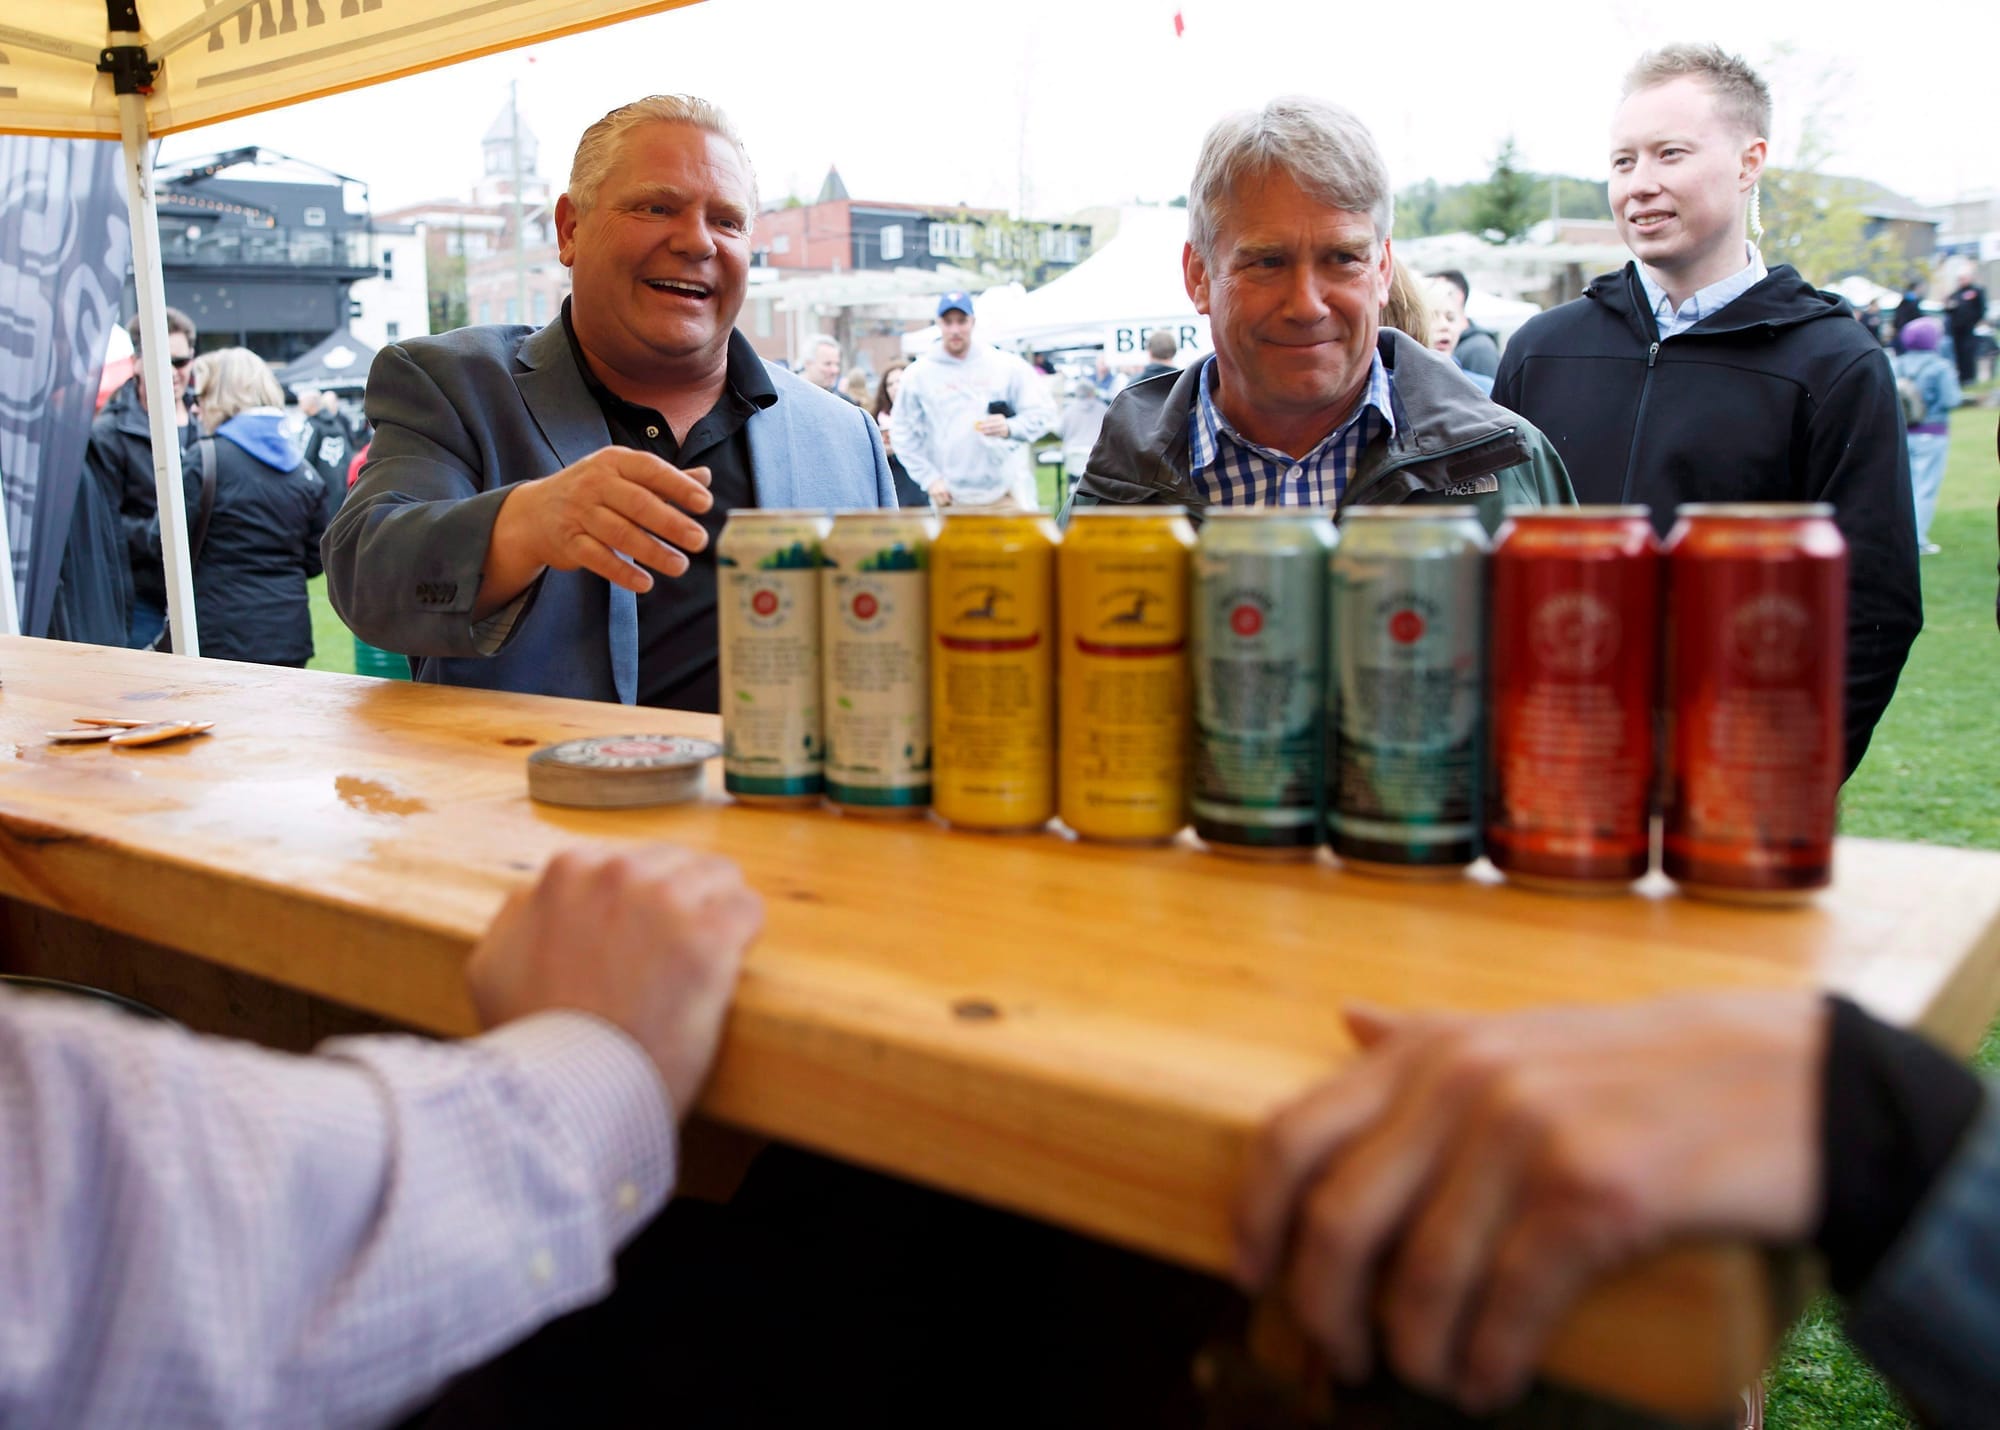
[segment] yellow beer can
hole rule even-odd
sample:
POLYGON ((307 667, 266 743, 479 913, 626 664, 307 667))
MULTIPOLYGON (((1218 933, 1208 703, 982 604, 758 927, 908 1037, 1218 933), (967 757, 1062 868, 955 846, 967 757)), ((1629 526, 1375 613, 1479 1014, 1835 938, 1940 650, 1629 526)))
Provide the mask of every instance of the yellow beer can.
POLYGON ((1171 839, 1187 822, 1190 732, 1189 589, 1194 533, 1183 507, 1092 507, 1075 511, 1059 558, 1060 624, 1059 814, 1080 838, 1123 843, 1158 843, 1171 839))
POLYGON ((930 557, 933 808, 953 826, 991 832, 1040 829, 1055 812, 1054 596, 1057 531, 1048 517, 1015 509, 947 509, 930 557))

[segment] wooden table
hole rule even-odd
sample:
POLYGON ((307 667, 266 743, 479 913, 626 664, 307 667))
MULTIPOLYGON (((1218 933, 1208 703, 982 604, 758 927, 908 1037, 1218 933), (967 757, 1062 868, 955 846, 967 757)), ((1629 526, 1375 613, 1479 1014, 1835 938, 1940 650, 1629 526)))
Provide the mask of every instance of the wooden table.
MULTIPOLYGON (((505 896, 556 849, 580 841, 675 840, 735 857, 769 901, 768 929, 749 959, 705 1112, 725 1121, 1212 1271, 1228 1264, 1228 1209, 1249 1138, 1265 1114, 1351 1055, 1337 1012, 1347 997, 1412 1008, 1498 1009, 1556 1000, 1615 1001, 1692 988, 1822 985, 1967 1050, 2000 1007, 2000 855, 1856 840, 1842 842, 1837 887, 1804 910, 1742 911, 1680 899, 1657 877, 1636 897, 1576 901, 1513 890, 1488 877, 1415 889, 1318 866, 1261 868, 1178 847, 1139 851, 1082 846, 1052 835, 1001 838, 731 805, 718 795, 678 809, 584 813, 529 802, 524 756, 559 739, 638 730, 714 734, 713 718, 18 639, 0 642, 0 895, 440 1034, 475 1030, 460 970, 469 945, 505 896), (212 736, 147 751, 47 744, 42 735, 83 714, 214 719, 212 736)), ((1600 1287, 1568 1323, 1545 1366, 1553 1378, 1667 1411, 1713 1411, 1755 1374, 1777 1328, 1762 1257, 1744 1248, 1683 1248, 1600 1287)))

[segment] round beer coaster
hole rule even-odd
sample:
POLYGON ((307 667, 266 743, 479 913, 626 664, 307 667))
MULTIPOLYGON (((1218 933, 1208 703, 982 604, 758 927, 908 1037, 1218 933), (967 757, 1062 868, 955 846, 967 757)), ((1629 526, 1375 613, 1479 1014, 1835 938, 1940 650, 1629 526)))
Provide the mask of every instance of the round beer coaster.
POLYGON ((528 757, 529 796, 541 802, 575 807, 622 808, 683 802, 696 797, 702 788, 704 763, 723 753, 716 743, 687 737, 637 734, 581 739, 542 748, 528 757))

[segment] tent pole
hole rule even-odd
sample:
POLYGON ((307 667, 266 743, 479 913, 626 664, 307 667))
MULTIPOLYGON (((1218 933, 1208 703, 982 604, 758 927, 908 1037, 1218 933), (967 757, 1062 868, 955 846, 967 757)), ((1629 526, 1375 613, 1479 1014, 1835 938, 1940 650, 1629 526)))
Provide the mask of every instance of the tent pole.
POLYGON ((154 464, 172 649, 178 654, 194 656, 200 653, 188 549, 188 530, 179 435, 174 417, 175 378, 171 369, 159 232, 153 192, 153 167, 144 94, 124 93, 118 95, 124 154, 124 168, 133 239, 133 265, 141 334, 140 368, 148 397, 148 418, 154 464))

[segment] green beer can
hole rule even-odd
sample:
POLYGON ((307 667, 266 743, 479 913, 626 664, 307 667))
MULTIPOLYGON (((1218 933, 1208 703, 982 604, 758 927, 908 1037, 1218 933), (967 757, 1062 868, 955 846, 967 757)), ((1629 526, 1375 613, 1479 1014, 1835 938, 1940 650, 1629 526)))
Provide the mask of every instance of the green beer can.
POLYGON ((1366 872, 1405 877, 1454 876, 1479 855, 1488 538, 1473 507, 1404 506, 1353 508, 1342 517, 1341 539, 1331 561, 1328 720, 1328 816, 1331 846, 1345 864, 1366 872))
POLYGON ((1195 710, 1192 808, 1196 833, 1215 852, 1261 859, 1309 858, 1323 839, 1323 728, 1328 560, 1337 540, 1334 526, 1323 508, 1224 508, 1207 514, 1194 557, 1192 640, 1195 710))
POLYGON ((731 511, 717 544, 720 699, 724 733, 724 789, 744 804, 815 805, 823 789, 819 605, 822 544, 830 526, 826 517, 815 512, 743 509, 731 511))
POLYGON ((821 596, 827 798, 848 814, 864 816, 916 816, 926 811, 931 801, 931 767, 929 643, 929 552, 938 522, 921 508, 836 515, 824 549, 821 596))

